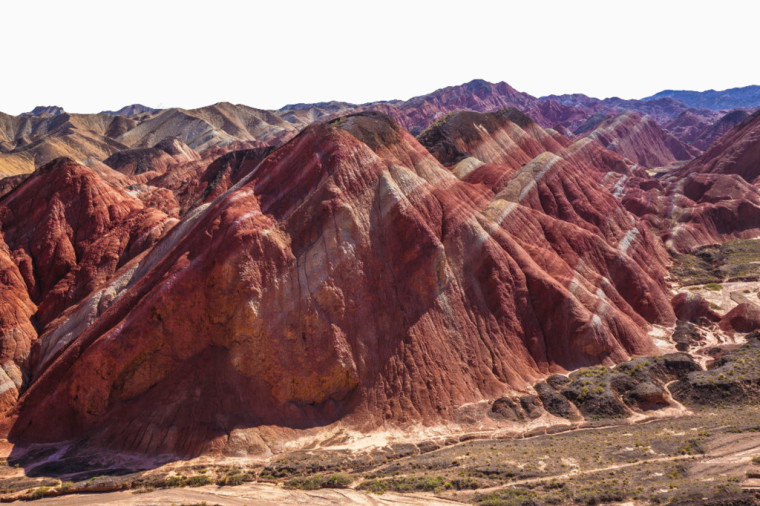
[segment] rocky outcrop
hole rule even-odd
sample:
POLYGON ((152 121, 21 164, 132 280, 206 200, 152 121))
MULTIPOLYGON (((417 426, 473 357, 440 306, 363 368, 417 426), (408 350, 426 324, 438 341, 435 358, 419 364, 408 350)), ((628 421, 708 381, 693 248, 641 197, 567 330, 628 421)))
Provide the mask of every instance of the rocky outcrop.
MULTIPOLYGON (((537 404, 550 414, 573 421, 582 419, 593 420, 606 420, 630 417, 635 412, 646 412, 672 406, 670 395, 665 385, 672 381, 686 378, 692 372, 701 370, 699 366, 689 355, 678 353, 654 357, 641 357, 620 364, 613 368, 598 366, 579 369, 568 376, 552 375, 544 382, 536 384, 534 388, 538 395, 537 404)), ((524 398, 516 399, 499 399, 492 404, 491 417, 501 416, 507 420, 526 421, 525 409, 521 410, 524 398)), ((542 410, 533 411, 540 415, 542 410)))
POLYGON ((756 403, 760 396, 760 334, 756 332, 748 335, 746 343, 737 349, 727 351, 704 371, 698 371, 692 372, 672 385, 671 391, 676 399, 688 405, 729 406, 739 403, 756 403))
POLYGON ((693 323, 714 322, 718 322, 721 316, 712 309, 708 301, 700 295, 686 292, 682 292, 675 296, 671 301, 676 317, 680 320, 685 320, 693 323))
POLYGON ((745 302, 739 304, 723 316, 719 322, 720 328, 727 332, 752 332, 760 329, 760 307, 752 303, 745 302))
POLYGON ((544 410, 540 400, 535 396, 528 395, 515 398, 504 398, 496 399, 492 404, 489 416, 497 420, 505 420, 517 422, 523 422, 538 418, 543 414, 544 410))

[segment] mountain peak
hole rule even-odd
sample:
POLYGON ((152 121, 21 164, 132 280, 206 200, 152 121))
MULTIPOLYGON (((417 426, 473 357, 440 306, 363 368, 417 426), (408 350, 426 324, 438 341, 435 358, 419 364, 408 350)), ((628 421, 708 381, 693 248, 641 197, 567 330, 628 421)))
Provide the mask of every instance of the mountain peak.
POLYGON ((147 113, 153 114, 159 111, 160 109, 151 108, 147 106, 140 104, 132 104, 123 107, 116 111, 104 111, 101 113, 113 116, 132 116, 147 113))
POLYGON ((31 111, 22 114, 22 115, 33 116, 57 116, 65 113, 64 109, 58 106, 37 106, 31 111))

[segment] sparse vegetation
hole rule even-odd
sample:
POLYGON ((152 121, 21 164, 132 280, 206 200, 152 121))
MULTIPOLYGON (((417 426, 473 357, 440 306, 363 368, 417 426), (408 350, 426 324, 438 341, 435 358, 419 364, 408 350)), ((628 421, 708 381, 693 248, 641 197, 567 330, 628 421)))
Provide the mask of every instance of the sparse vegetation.
POLYGON ((383 493, 389 491, 399 492, 430 491, 443 490, 447 482, 442 476, 405 476, 382 479, 371 479, 363 482, 357 487, 361 490, 366 490, 375 493, 383 493))
POLYGON ((186 481, 186 485, 190 487, 198 487, 213 484, 214 482, 211 477, 204 474, 196 475, 189 477, 186 481))
MULTIPOLYGON (((719 354, 712 368, 701 372, 687 355, 678 353, 654 357, 640 357, 614 367, 597 366, 547 378, 543 386, 582 410, 592 408, 605 417, 587 417, 584 428, 551 434, 540 434, 520 439, 479 439, 474 435, 415 443, 398 443, 362 452, 323 449, 294 451, 278 455, 262 467, 198 465, 179 466, 166 473, 137 473, 126 477, 97 475, 74 483, 32 478, 18 484, 10 479, 0 480, 0 486, 7 495, 14 493, 28 499, 85 491, 130 489, 139 494, 166 487, 235 486, 255 480, 301 490, 352 487, 375 494, 425 492, 460 501, 487 505, 643 503, 692 503, 698 499, 735 495, 740 498, 745 469, 730 465, 720 471, 710 467, 709 483, 699 478, 699 463, 731 447, 742 448, 760 432, 760 406, 755 402, 718 402, 705 409, 688 403, 688 397, 676 397, 695 409, 695 415, 634 425, 606 415, 609 407, 618 402, 625 409, 635 409, 635 401, 651 397, 667 382, 674 396, 679 395, 678 386, 703 384, 720 399, 730 398, 733 386, 760 371, 760 338, 750 333, 748 344, 719 354)), ((758 390, 751 381, 735 392, 743 396, 758 390)), ((760 466, 760 455, 752 459, 752 466, 760 466)))
POLYGON ((348 488, 353 481, 351 477, 344 473, 336 473, 329 475, 320 475, 294 478, 286 482, 285 486, 289 488, 309 490, 313 490, 325 488, 348 488))
POLYGON ((727 242, 721 245, 714 245, 697 248, 689 253, 676 256, 673 272, 674 276, 685 286, 698 285, 705 285, 706 289, 716 290, 720 283, 736 281, 755 281, 760 280, 760 241, 752 240, 736 240, 727 242))
POLYGON ((217 480, 217 485, 222 486, 238 486, 244 483, 248 482, 253 481, 253 477, 248 473, 242 470, 238 469, 233 469, 217 480))
MULTIPOLYGON (((359 490, 379 494, 390 492, 400 493, 431 492, 443 498, 486 505, 561 504, 602 504, 631 501, 644 504, 671 503, 691 504, 704 498, 731 496, 742 497, 743 470, 730 465, 718 471, 711 467, 708 483, 699 474, 701 460, 712 458, 711 451, 726 451, 726 444, 734 444, 740 450, 760 432, 760 405, 749 403, 696 411, 695 415, 637 425, 620 424, 512 440, 473 440, 420 453, 404 447, 373 450, 366 454, 352 454, 342 450, 323 450, 286 454, 269 463, 260 476, 292 489, 311 490, 327 488, 345 488, 357 481, 359 490), (346 471, 313 471, 337 467, 346 471), (272 473, 284 475, 275 479, 272 473)), ((227 466, 188 466, 167 474, 154 473, 124 477, 96 477, 93 481, 61 482, 57 480, 29 479, 14 488, 14 478, 0 479, 0 486, 8 493, 17 492, 29 499, 75 492, 106 479, 113 480, 114 489, 131 488, 137 493, 150 492, 156 488, 210 485, 237 485, 253 480, 258 473, 256 469, 227 466)), ((615 374, 632 377, 656 373, 666 359, 636 359, 623 368, 599 369, 576 377, 581 381, 604 379, 615 374)), ((752 459, 752 466, 760 466, 760 455, 752 459)))
POLYGON ((39 499, 45 497, 50 494, 51 490, 52 490, 50 487, 46 486, 41 486, 31 492, 30 497, 32 499, 39 499))

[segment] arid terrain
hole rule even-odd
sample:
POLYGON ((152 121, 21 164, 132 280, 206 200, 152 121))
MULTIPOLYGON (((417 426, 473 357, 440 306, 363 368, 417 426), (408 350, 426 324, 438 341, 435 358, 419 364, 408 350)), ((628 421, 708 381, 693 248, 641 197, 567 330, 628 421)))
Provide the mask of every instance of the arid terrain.
POLYGON ((725 91, 724 95, 665 92, 643 100, 597 99, 578 94, 536 98, 504 84, 477 80, 403 101, 297 104, 273 112, 224 102, 196 109, 158 109, 137 105, 95 114, 77 114, 46 106, 18 116, 0 116, 0 244, 0 500, 63 504, 685 504, 756 504, 760 487, 760 107, 755 87, 725 91))

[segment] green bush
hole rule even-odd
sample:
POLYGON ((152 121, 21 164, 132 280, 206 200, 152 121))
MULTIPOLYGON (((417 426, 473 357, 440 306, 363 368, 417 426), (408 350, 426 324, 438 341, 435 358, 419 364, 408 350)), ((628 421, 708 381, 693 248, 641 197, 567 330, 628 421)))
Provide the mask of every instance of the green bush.
POLYGON ((50 494, 51 490, 51 488, 47 486, 41 486, 33 491, 30 495, 32 499, 37 499, 42 498, 50 494))
POLYGON ((238 486, 244 483, 248 482, 253 481, 253 477, 248 473, 244 472, 240 470, 234 470, 227 474, 223 477, 217 481, 217 485, 222 486, 238 486))
POLYGON ((341 473, 335 473, 337 474, 312 476, 306 477, 295 477, 284 484, 288 488, 308 490, 313 490, 325 488, 348 488, 352 481, 352 479, 348 475, 341 473))
POLYGON ((384 479, 376 479, 364 481, 356 488, 379 494, 388 491, 403 492, 426 491, 434 491, 446 488, 455 488, 454 482, 446 482, 442 477, 418 476, 408 476, 406 477, 400 477, 384 479))
POLYGON ((209 476, 205 475, 194 475, 196 476, 189 477, 186 481, 186 485, 192 487, 198 487, 211 484, 214 482, 209 476))
POLYGON ((164 479, 163 484, 163 488, 171 488, 182 487, 186 485, 186 478, 181 475, 174 475, 176 476, 171 476, 164 479))

